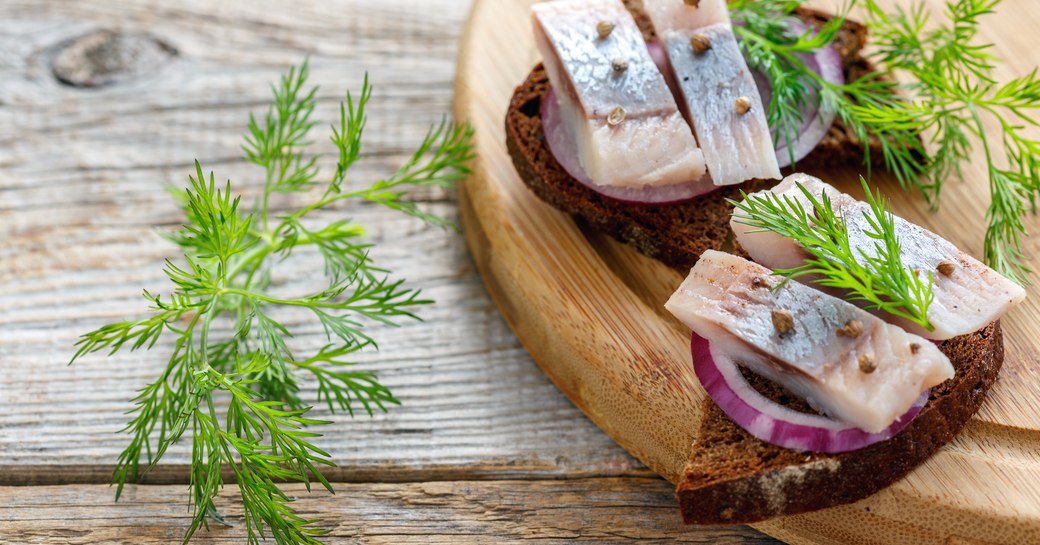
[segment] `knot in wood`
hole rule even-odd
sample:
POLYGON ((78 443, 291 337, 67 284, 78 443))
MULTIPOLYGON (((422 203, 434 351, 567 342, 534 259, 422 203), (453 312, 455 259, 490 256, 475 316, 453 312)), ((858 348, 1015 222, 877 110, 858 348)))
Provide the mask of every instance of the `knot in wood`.
POLYGON ((108 30, 99 30, 69 41, 59 46, 52 60, 52 73, 62 83, 73 87, 90 88, 106 86, 134 79, 152 72, 178 53, 173 47, 150 35, 137 33, 125 33, 108 30))

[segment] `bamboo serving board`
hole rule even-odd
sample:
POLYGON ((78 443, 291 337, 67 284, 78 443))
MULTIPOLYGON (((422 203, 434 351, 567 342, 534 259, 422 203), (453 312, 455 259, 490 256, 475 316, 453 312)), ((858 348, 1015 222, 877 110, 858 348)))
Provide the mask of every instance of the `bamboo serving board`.
MULTIPOLYGON (((559 388, 605 432, 654 471, 675 483, 685 463, 705 396, 691 369, 687 329, 665 312, 662 305, 681 280, 680 274, 603 236, 586 230, 530 193, 515 173, 504 143, 503 118, 513 90, 539 60, 530 32, 529 0, 476 0, 462 41, 456 82, 455 115, 477 129, 477 155, 472 176, 460 187, 460 207, 466 239, 491 296, 526 348, 559 388)), ((903 480, 858 503, 757 524, 758 529, 794 544, 1040 544, 1040 368, 1036 349, 1040 333, 1040 276, 1035 273, 1029 299, 1004 320, 1006 349, 1004 368, 981 411, 957 438, 903 480)), ((983 161, 973 161, 964 172, 965 182, 951 181, 944 190, 940 212, 930 214, 921 199, 878 177, 897 214, 931 228, 973 254, 979 256, 988 194, 983 161)), ((1024 74, 1040 63, 1040 50, 1031 45, 1031 33, 1040 27, 1040 7, 1031 0, 1008 1, 985 24, 981 39, 997 44, 996 53, 1008 61, 997 70, 1001 81, 1024 74)), ((854 195, 858 171, 814 172, 854 195)), ((1032 237, 1025 242, 1027 255, 1036 255, 1038 242, 1032 237)), ((1040 224, 1030 219, 1031 231, 1040 231, 1040 224)))

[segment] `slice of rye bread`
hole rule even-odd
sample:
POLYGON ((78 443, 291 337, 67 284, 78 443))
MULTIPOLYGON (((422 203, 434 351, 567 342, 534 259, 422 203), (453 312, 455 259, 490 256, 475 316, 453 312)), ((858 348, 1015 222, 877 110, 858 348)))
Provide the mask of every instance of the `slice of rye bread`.
MULTIPOLYGON (((732 208, 725 199, 738 199, 740 190, 753 191, 773 182, 751 181, 744 184, 726 187, 686 202, 666 205, 639 205, 625 203, 603 196, 573 179, 560 165, 552 154, 545 140, 540 118, 541 102, 549 88, 548 76, 539 64, 515 91, 507 111, 505 122, 507 148, 518 172, 525 183, 539 198, 646 254, 682 271, 689 270, 705 249, 721 249, 732 237, 728 224, 732 208)), ((838 165, 861 165, 863 160, 863 143, 837 121, 814 150, 798 164, 799 171, 838 165)), ((873 70, 870 63, 859 54, 868 37, 865 26, 848 20, 833 42, 843 59, 846 78, 855 79, 873 70)), ((656 36, 644 12, 630 0, 625 0, 647 40, 654 40, 656 36)), ((802 8, 798 14, 808 23, 819 26, 828 19, 825 13, 802 8)), ((880 148, 871 143, 873 157, 879 156, 880 148)))
MULTIPOLYGON (((776 516, 800 513, 856 501, 873 493, 899 479, 952 439, 979 407, 1003 362, 1003 341, 999 321, 977 332, 944 342, 941 347, 956 369, 955 377, 932 390, 928 404, 908 427, 891 439, 859 450, 840 454, 809 453, 776 447, 754 438, 730 420, 710 399, 706 400, 697 440, 676 491, 684 522, 704 524, 750 523, 776 516)), ((562 169, 545 143, 539 116, 541 101, 550 86, 543 68, 538 65, 514 94, 505 119, 508 150, 522 179, 540 198, 600 230, 681 271, 689 270, 705 249, 719 249, 730 239, 728 198, 734 198, 741 187, 750 191, 767 183, 755 181, 721 190, 685 203, 661 206, 630 205, 606 198, 577 182, 562 169)), ((810 154, 798 164, 800 170, 862 164, 863 146, 853 133, 836 121, 824 138, 810 154)), ((875 70, 860 53, 867 37, 865 26, 847 21, 834 43, 843 59, 846 79, 853 80, 875 70)), ((765 395, 796 410, 809 411, 808 405, 767 380, 747 375, 752 384, 765 395)), ((648 41, 656 38, 648 19, 633 1, 625 0, 648 41)), ((829 18, 824 12, 800 8, 798 15, 817 27, 829 18)), ((871 142, 871 154, 880 153, 876 141, 871 142)))
MULTIPOLYGON (((700 524, 751 523, 776 516, 796 514, 852 502, 870 495, 905 475, 954 437, 978 409, 1001 367, 1004 355, 1002 331, 998 320, 977 332, 943 342, 940 348, 948 356, 956 371, 954 378, 932 389, 928 403, 907 427, 891 439, 854 451, 838 454, 811 453, 782 448, 758 440, 734 423, 710 399, 706 402, 697 437, 676 492, 684 522, 700 524)), ((767 380, 748 374, 749 381, 766 396, 796 410, 809 411, 807 404, 767 380)))

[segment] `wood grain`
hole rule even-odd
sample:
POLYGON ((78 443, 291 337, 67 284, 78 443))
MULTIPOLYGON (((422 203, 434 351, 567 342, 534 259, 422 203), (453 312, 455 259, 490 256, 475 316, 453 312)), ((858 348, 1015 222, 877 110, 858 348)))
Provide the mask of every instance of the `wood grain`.
MULTIPOLYGON (((332 472, 333 478, 345 480, 440 478, 483 475, 500 477, 542 474, 646 474, 646 470, 603 437, 536 371, 490 303, 469 264, 460 236, 425 227, 375 208, 363 208, 351 214, 386 243, 374 257, 425 290, 437 303, 421 312, 426 321, 373 330, 384 351, 359 355, 361 367, 376 370, 404 404, 384 416, 336 419, 341 423, 324 431, 323 443, 342 467, 332 472), (426 248, 415 256, 413 248, 426 248)), ((114 434, 125 424, 131 393, 154 377, 170 347, 164 344, 149 352, 87 358, 67 368, 74 336, 104 323, 138 315, 146 309, 140 288, 162 289, 161 260, 171 250, 144 224, 132 229, 70 229, 75 235, 47 243, 56 255, 81 250, 101 265, 77 271, 56 272, 43 265, 29 265, 33 273, 23 280, 7 282, 8 291, 0 299, 0 360, 11 363, 0 368, 0 396, 8 408, 0 414, 0 483, 103 482, 125 439, 114 434), (37 465, 95 467, 95 471, 28 471, 37 465), (122 256, 143 261, 133 267, 122 262, 122 256), (120 256, 113 264, 102 263, 105 255, 120 256), (79 240, 93 232, 94 240, 79 240)), ((303 259, 283 270, 284 291, 302 293, 313 271, 320 271, 320 260, 300 254, 303 259)), ((295 346, 313 350, 325 342, 320 326, 305 315, 285 315, 296 335, 295 346)), ((154 475, 161 482, 183 478, 191 442, 186 441, 170 450, 167 466, 154 475)), ((448 204, 431 204, 432 211, 451 214, 448 204)), ((314 383, 306 384, 305 396, 314 399, 314 383)), ((11 260, 24 266, 26 255, 11 260)))
MULTIPOLYGON (((308 493, 300 486, 289 486, 288 493, 298 499, 294 505, 304 517, 326 520, 327 543, 386 544, 504 544, 523 543, 556 544, 667 543, 768 545, 776 542, 746 527, 719 527, 690 532, 679 525, 667 482, 658 479, 615 478, 556 481, 467 481, 399 484, 339 484, 334 496, 321 492, 308 493)), ((110 488, 102 486, 0 488, 0 539, 13 537, 19 545, 117 543, 145 545, 178 543, 190 518, 182 486, 137 486, 127 489, 120 503, 113 503, 110 488)), ((209 531, 201 530, 193 542, 199 545, 245 543, 243 528, 212 525, 209 531)), ((217 500, 217 508, 233 521, 241 519, 237 500, 228 490, 217 500)))
MULTIPOLYGON (((536 199, 520 182, 505 151, 502 119, 511 94, 537 60, 526 16, 529 0, 477 1, 467 29, 456 82, 455 115, 474 124, 479 135, 477 172, 463 187, 460 207, 470 246, 491 294, 526 347, 554 382, 606 432, 656 472, 674 481, 685 462, 703 394, 691 373, 685 330, 660 312, 660 306, 678 283, 679 275, 635 256, 632 250, 580 230, 570 219, 536 199)), ((855 504, 761 524, 760 529, 795 543, 945 543, 955 538, 990 543, 1040 543, 1040 425, 1040 371, 1036 341, 1040 332, 1040 303, 1034 286, 1028 301, 1008 316, 1005 370, 979 415, 959 438, 906 478, 881 493, 855 504)), ((929 227, 976 255, 981 251, 983 217, 988 200, 983 161, 974 160, 965 171, 964 180, 948 183, 939 213, 929 213, 920 198, 897 190, 891 180, 879 179, 898 214, 929 227)), ((1039 63, 1040 51, 1025 44, 1022 38, 1040 23, 1040 8, 1033 1, 1003 2, 998 14, 988 18, 980 39, 998 44, 995 50, 1009 61, 998 70, 1001 79, 1025 74, 1039 63)), ((820 174, 847 190, 854 186, 858 173, 847 171, 820 174)), ((1038 243, 1034 237, 1025 241, 1026 255, 1035 255, 1038 243)), ((1035 231, 1039 223, 1031 217, 1028 226, 1035 231)), ((930 1, 932 9, 942 9, 942 2, 930 1)))
MULTIPOLYGON (((361 182, 389 174, 449 107, 454 50, 467 2, 443 2, 309 3, 269 11, 239 3, 70 3, 3 2, 0 13, 0 156, 0 299, 0 484, 105 482, 126 438, 115 434, 125 423, 133 392, 155 376, 171 346, 164 342, 151 352, 89 357, 67 368, 76 336, 108 322, 141 315, 147 308, 140 289, 168 290, 161 262, 175 250, 154 232, 177 224, 180 216, 165 188, 183 186, 193 157, 250 196, 263 184, 257 169, 241 161, 238 147, 248 116, 268 101, 268 84, 290 65, 311 54, 312 82, 321 85, 319 115, 328 121, 345 90, 358 88, 364 70, 370 70, 375 89, 364 152, 353 179, 361 182), (72 89, 50 78, 48 56, 68 39, 116 23, 160 38, 178 50, 178 57, 137 80, 91 90, 72 89), (389 40, 391 28, 407 43, 389 40)), ((387 415, 340 420, 322 439, 340 466, 332 478, 344 480, 517 477, 571 475, 648 475, 648 471, 596 430, 539 374, 489 301, 458 234, 428 227, 379 208, 363 206, 323 214, 323 221, 351 216, 367 226, 378 247, 373 257, 423 290, 438 303, 422 312, 425 322, 372 330, 385 350, 360 356, 361 365, 378 372, 404 404, 387 415)), ((279 289, 296 294, 313 284, 321 269, 316 255, 303 253, 278 273, 279 289)), ((158 482, 184 482, 190 442, 173 447, 165 466, 152 475, 158 482)), ((286 315, 303 350, 324 344, 320 326, 304 315, 286 315)), ((417 194, 432 212, 455 216, 449 193, 417 194)), ((318 151, 330 152, 322 125, 315 139, 318 151)))
MULTIPOLYGON (((140 316, 147 308, 140 289, 169 290, 160 268, 174 250, 155 233, 181 220, 165 188, 183 186, 195 158, 252 200, 263 185, 258 171, 240 160, 240 139, 250 112, 260 112, 269 101, 269 83, 309 54, 313 81, 320 85, 315 149, 330 152, 323 129, 347 89, 357 90, 367 69, 375 86, 363 156, 352 177, 360 183, 387 175, 402 163, 428 127, 450 109, 455 53, 470 0, 185 1, 7 0, 0 2, 0 485, 19 485, 0 491, 0 543, 178 543, 187 522, 186 486, 137 487, 117 506, 108 486, 31 486, 62 483, 106 484, 126 438, 116 433, 126 422, 133 392, 155 376, 171 346, 163 341, 151 352, 91 357, 67 367, 75 336, 108 322, 140 316), (156 62, 129 65, 128 73, 90 89, 65 86, 53 74, 92 78, 91 69, 57 62, 61 53, 102 30, 165 44, 175 53, 156 62)), ((429 228, 376 207, 345 207, 321 216, 322 221, 352 216, 366 225, 378 247, 374 257, 438 302, 420 311, 426 322, 371 329, 384 351, 360 356, 360 366, 377 371, 404 404, 374 418, 335 417, 321 441, 339 465, 329 476, 340 483, 338 496, 308 495, 300 503, 335 529, 333 543, 481 543, 485 534, 505 542, 614 543, 644 538, 649 542, 773 543, 752 529, 692 530, 678 528, 672 490, 582 416, 536 367, 487 296, 459 233, 429 228)), ((303 254, 277 274, 278 289, 296 293, 312 284, 321 268, 316 256, 303 254)), ((187 482, 188 441, 175 446, 147 481, 182 485, 187 482)), ((301 349, 324 343, 319 327, 302 315, 287 315, 301 349)), ((426 209, 456 218, 452 192, 426 191, 414 196, 426 209)), ((218 529, 195 542, 242 543, 242 531, 218 529)), ((233 488, 221 500, 235 520, 233 488)), ((279 208, 299 204, 304 197, 278 201, 279 208)))

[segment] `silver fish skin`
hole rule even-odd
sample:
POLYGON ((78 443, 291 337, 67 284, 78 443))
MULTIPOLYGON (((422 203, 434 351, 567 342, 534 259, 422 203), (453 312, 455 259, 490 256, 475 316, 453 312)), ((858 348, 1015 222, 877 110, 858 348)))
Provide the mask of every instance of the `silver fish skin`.
POLYGON ((718 23, 731 23, 726 0, 700 0, 696 5, 688 4, 682 0, 643 0, 643 8, 649 17, 655 29, 659 34, 667 30, 694 29, 718 23))
POLYGON ((708 171, 716 185, 730 185, 753 179, 777 179, 781 177, 772 136, 766 117, 766 112, 753 76, 739 48, 729 23, 718 23, 694 29, 669 29, 659 33, 672 70, 679 85, 687 114, 705 158, 708 171), (701 35, 710 41, 710 48, 702 52, 695 51, 690 39, 695 35, 701 35), (737 106, 738 99, 750 107, 742 112, 737 106))
MULTIPOLYGON (((895 216, 895 232, 901 246, 900 260, 910 269, 932 273, 934 299, 926 314, 934 329, 930 331, 910 321, 878 311, 877 315, 927 339, 943 340, 977 331, 1002 316, 1026 297, 1025 290, 935 233, 895 216), (939 271, 939 263, 953 266, 948 276, 939 271)), ((875 241, 865 233, 871 228, 863 214, 870 211, 869 204, 842 192, 817 178, 798 172, 789 176, 781 183, 768 191, 778 196, 791 198, 806 210, 811 210, 811 204, 798 188, 799 183, 818 199, 821 194, 827 194, 836 213, 845 218, 848 228, 851 247, 857 256, 860 249, 872 256, 876 256, 875 241)), ((802 265, 808 253, 794 241, 772 232, 755 230, 739 222, 737 211, 731 219, 731 226, 740 244, 755 261, 772 268, 792 268, 802 265)))
POLYGON ((871 433, 881 432, 910 408, 923 391, 953 377, 954 371, 947 357, 931 342, 891 325, 847 302, 796 282, 788 282, 778 289, 773 289, 781 280, 767 268, 737 256, 710 250, 703 254, 686 279, 665 305, 667 309, 695 332, 754 372, 780 384, 826 414, 871 433), (787 312, 793 319, 793 328, 782 334, 773 323, 775 312, 787 312), (837 332, 853 322, 860 322, 856 336, 837 332), (860 360, 872 362, 875 370, 864 373, 860 360))
POLYGON ((599 185, 619 187, 663 186, 701 179, 706 172, 703 156, 662 75, 654 63, 634 19, 619 0, 559 0, 535 4, 532 9, 536 41, 558 101, 567 132, 576 142, 579 161, 591 180, 599 185), (597 29, 601 22, 615 26, 607 36, 601 38, 597 29), (623 111, 620 123, 616 114, 623 111))

